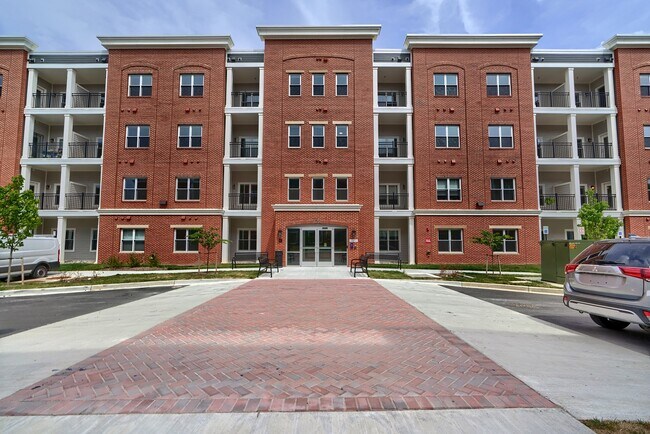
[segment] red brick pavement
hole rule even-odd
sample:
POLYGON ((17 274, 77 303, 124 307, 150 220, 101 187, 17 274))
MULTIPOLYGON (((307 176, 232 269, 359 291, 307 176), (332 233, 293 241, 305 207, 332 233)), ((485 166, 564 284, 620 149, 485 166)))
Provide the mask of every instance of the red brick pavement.
POLYGON ((334 280, 318 281, 257 280, 248 283, 12 395, 0 401, 0 415, 36 415, 290 411, 333 411, 474 408, 553 407, 551 403, 475 349, 373 281, 334 280))

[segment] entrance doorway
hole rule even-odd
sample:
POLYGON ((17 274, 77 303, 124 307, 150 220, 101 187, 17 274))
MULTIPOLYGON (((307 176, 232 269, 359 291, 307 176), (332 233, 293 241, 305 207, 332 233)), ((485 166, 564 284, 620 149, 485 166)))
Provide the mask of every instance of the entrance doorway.
POLYGON ((347 228, 321 227, 313 227, 287 228, 287 265, 314 266, 325 266, 342 265, 347 266, 347 228))

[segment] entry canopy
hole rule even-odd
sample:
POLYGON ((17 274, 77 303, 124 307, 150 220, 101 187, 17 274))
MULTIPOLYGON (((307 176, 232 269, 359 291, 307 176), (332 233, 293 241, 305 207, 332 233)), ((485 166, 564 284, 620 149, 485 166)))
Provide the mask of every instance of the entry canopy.
POLYGON ((257 29, 258 34, 262 40, 271 39, 288 39, 286 40, 298 39, 376 39, 380 32, 382 25, 348 25, 326 26, 258 26, 257 29))

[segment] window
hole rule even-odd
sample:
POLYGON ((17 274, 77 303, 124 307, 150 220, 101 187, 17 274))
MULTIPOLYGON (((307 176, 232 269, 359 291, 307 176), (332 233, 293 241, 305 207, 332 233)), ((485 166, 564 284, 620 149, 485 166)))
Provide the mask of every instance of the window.
POLYGON ((199 200, 200 196, 200 178, 176 178, 176 200, 179 201, 195 200, 199 200))
POLYGON ((0 97, 2 96, 3 82, 3 76, 4 75, 0 74, 0 97))
POLYGON ((101 185, 99 184, 94 184, 94 190, 93 205, 99 207, 100 203, 101 185))
POLYGON ((121 229, 121 252, 144 252, 145 242, 145 229, 121 229))
POLYGON ((641 96, 650 96, 650 74, 641 74, 640 77, 640 84, 641 96))
POLYGON ((436 148, 460 148, 459 131, 459 125, 435 125, 435 144, 436 148))
POLYGON ((147 178, 124 178, 123 201, 132 201, 147 200, 147 178))
POLYGON ((178 130, 178 148, 200 148, 202 145, 202 125, 179 125, 178 130))
POLYGON ((438 232, 438 252, 459 253, 463 253, 463 233, 462 229, 439 229, 438 232))
POLYGON ((289 125, 288 132, 289 141, 288 146, 291 148, 300 148, 301 144, 301 125, 289 125))
POLYGON ((325 134, 325 129, 324 125, 312 125, 312 148, 324 148, 325 140, 324 136, 325 134))
POLYGON ((72 229, 66 229, 65 233, 64 248, 65 251, 74 252, 75 248, 75 229, 71 228, 72 229))
POLYGON ((174 252, 199 252, 198 240, 192 239, 192 235, 196 233, 198 229, 191 228, 193 229, 175 229, 174 234, 174 252))
POLYGON ((650 202, 650 177, 647 181, 647 189, 648 199, 650 202))
POLYGON ((379 251, 400 252, 399 230, 395 229, 384 229, 379 231, 379 251))
POLYGON ((180 96, 203 96, 204 74, 180 74, 180 96))
POLYGON ((513 126, 504 125, 488 125, 489 145, 490 148, 513 148, 513 126))
POLYGON ((255 209, 257 206, 247 207, 245 205, 257 205, 257 184, 247 183, 240 183, 239 186, 239 195, 238 199, 239 201, 238 205, 243 207, 241 209, 255 209))
POLYGON ((129 86, 128 96, 144 97, 152 95, 152 74, 132 74, 128 76, 129 86))
POLYGON ((91 229, 90 251, 93 252, 97 251, 98 239, 98 229, 96 228, 92 228, 94 229, 91 229))
POLYGON ((645 149, 650 149, 650 125, 645 125, 644 128, 644 143, 645 149))
POLYGON ((257 238, 257 231, 250 229, 240 229, 238 232, 238 251, 256 251, 257 249, 256 236, 257 238))
POLYGON ((337 73, 336 76, 336 96, 347 96, 348 94, 348 74, 346 73, 337 73))
POLYGON ((299 201, 300 199, 300 178, 288 178, 288 200, 291 201, 299 201))
POLYGON ((400 193, 400 188, 399 184, 379 184, 379 202, 380 208, 389 209, 399 209, 401 196, 400 193))
POLYGON ((348 126, 346 125, 336 125, 336 147, 339 148, 347 148, 348 146, 348 126))
POLYGON ((487 96, 511 96, 510 74, 487 74, 487 96))
POLYGON ((515 182, 514 178, 492 178, 491 181, 491 201, 515 201, 515 182))
POLYGON ((324 199, 324 178, 312 178, 312 201, 323 201, 324 199))
POLYGON ((336 178, 336 200, 339 201, 347 201, 348 199, 348 179, 346 178, 336 178))
POLYGON ((316 74, 312 74, 312 95, 315 96, 324 96, 325 75, 321 73, 314 73, 316 74))
POLYGON ((496 249, 495 252, 518 252, 518 229, 494 229, 493 232, 495 234, 499 234, 506 237, 500 249, 496 249))
POLYGON ((126 127, 126 148, 148 148, 150 143, 150 127, 147 125, 130 125, 126 127))
POLYGON ((289 95, 292 96, 300 96, 301 94, 301 75, 299 74, 289 74, 289 95))
POLYGON ((442 73, 434 74, 434 96, 458 96, 458 74, 452 73, 448 74, 442 73))
POLYGON ((461 201, 461 178, 437 178, 437 201, 461 201))

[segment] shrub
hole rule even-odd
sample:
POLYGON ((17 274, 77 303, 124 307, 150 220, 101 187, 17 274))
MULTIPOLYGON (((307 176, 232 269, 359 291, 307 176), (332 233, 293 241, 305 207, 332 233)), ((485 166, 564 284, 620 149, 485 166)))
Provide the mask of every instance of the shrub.
POLYGON ((116 268, 120 268, 124 266, 124 264, 122 261, 121 262, 117 256, 110 256, 103 262, 106 267, 111 269, 116 268))
POLYGON ((155 252, 148 256, 147 261, 149 267, 158 268, 162 265, 157 254, 155 252))
POLYGON ((132 268, 139 267, 142 265, 142 261, 140 257, 134 254, 130 254, 128 260, 128 266, 132 268))

